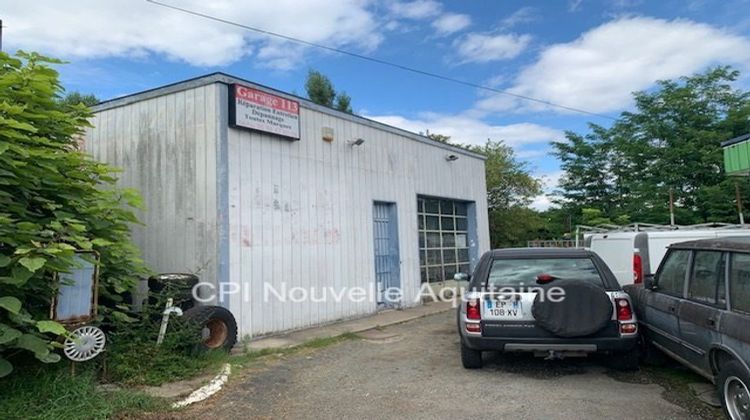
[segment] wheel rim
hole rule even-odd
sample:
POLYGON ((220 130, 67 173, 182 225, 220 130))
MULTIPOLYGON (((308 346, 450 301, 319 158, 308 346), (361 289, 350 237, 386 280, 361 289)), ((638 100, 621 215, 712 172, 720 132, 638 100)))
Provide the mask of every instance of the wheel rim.
POLYGON ((731 419, 736 420, 743 420, 748 419, 750 412, 750 394, 746 385, 737 376, 733 376, 726 379, 724 386, 724 402, 731 419))
POLYGON ((228 328, 225 322, 218 319, 211 319, 206 324, 203 330, 204 343, 207 347, 212 349, 221 347, 226 341, 228 334, 228 328))

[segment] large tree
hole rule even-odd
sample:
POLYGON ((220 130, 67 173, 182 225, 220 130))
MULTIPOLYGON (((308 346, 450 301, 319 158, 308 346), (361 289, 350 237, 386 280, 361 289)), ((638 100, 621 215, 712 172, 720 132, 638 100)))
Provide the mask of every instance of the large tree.
POLYGON ((305 84, 305 88, 309 99, 315 103, 349 113, 353 112, 351 105, 351 97, 343 91, 337 92, 329 78, 318 71, 314 70, 309 70, 307 79, 305 84))
MULTIPOLYGON (((569 132, 565 142, 552 143, 565 173, 560 184, 563 207, 580 221, 583 208, 599 209, 605 219, 621 220, 624 215, 635 222, 668 223, 670 191, 674 199, 677 224, 701 223, 713 221, 736 222, 734 180, 727 177, 723 170, 723 157, 720 142, 750 131, 750 94, 732 87, 740 73, 727 67, 718 67, 690 77, 658 82, 656 90, 634 93, 635 107, 633 111, 624 112, 610 128, 591 125, 591 131, 584 135, 569 132)), ((739 181, 744 198, 750 200, 750 183, 743 179, 739 181)))

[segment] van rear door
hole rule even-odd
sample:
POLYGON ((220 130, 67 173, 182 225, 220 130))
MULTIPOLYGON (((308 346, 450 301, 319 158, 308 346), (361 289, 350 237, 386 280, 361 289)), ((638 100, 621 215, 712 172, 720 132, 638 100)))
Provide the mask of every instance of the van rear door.
POLYGON ((602 258, 613 273, 621 285, 633 284, 633 257, 634 247, 633 242, 635 234, 618 234, 602 235, 592 235, 590 249, 602 258))

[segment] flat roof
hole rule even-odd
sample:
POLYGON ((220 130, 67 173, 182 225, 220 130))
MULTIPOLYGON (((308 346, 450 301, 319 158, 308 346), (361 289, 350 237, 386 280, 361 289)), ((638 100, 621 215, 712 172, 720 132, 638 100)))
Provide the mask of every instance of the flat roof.
POLYGON ((750 139, 750 133, 749 133, 721 142, 721 147, 725 147, 750 139))
POLYGON ((467 156, 479 159, 486 160, 486 156, 452 145, 437 141, 425 136, 357 115, 344 112, 314 103, 308 99, 259 84, 221 72, 216 72, 119 97, 103 101, 92 107, 94 113, 110 109, 129 105, 141 101, 207 85, 217 83, 229 85, 237 83, 250 86, 266 92, 300 102, 302 107, 314 110, 326 114, 406 137, 416 141, 441 148, 467 156))

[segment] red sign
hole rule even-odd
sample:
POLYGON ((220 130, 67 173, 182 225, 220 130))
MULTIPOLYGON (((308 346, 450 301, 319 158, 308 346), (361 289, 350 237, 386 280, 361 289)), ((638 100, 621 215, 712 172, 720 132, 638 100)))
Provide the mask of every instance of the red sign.
POLYGON ((296 139, 300 139, 299 128, 299 102, 249 87, 235 84, 230 87, 230 125, 272 133, 296 139))

